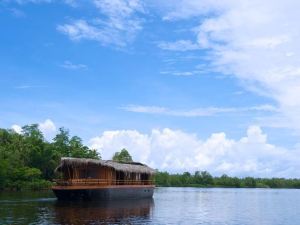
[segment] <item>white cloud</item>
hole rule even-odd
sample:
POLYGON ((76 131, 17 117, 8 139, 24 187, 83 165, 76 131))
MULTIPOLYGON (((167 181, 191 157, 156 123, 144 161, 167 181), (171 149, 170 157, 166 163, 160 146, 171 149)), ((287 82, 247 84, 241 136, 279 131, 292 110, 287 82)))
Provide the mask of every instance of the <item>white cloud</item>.
POLYGON ((192 76, 196 74, 201 73, 201 70, 200 72, 196 71, 174 71, 169 73, 173 74, 171 75, 180 76, 192 76))
POLYGON ((71 23, 72 24, 59 25, 57 28, 59 31, 67 35, 73 40, 89 39, 92 40, 101 40, 101 31, 94 27, 89 25, 85 20, 78 20, 71 23))
POLYGON ((5 3, 5 1, 8 2, 14 2, 20 4, 35 3, 50 3, 54 1, 55 0, 4 0, 5 3))
POLYGON ((84 39, 97 41, 104 45, 108 45, 111 44, 120 47, 126 46, 129 43, 135 38, 137 32, 142 29, 142 19, 139 18, 138 13, 144 13, 144 9, 141 1, 137 0, 93 0, 92 2, 99 12, 99 17, 94 18, 89 20, 75 20, 70 23, 59 25, 57 28, 59 31, 69 36, 73 40, 79 41, 84 39), (100 15, 105 16, 105 18, 100 18, 100 15))
POLYGON ((38 124, 39 126, 39 128, 44 135, 45 135, 46 139, 51 139, 56 131, 56 127, 53 121, 49 119, 46 119, 45 121, 38 124))
POLYGON ((149 138, 147 134, 142 134, 135 130, 121 130, 119 131, 109 131, 103 132, 102 136, 97 137, 90 139, 91 147, 94 149, 98 149, 101 153, 103 159, 107 159, 111 158, 113 153, 122 149, 122 148, 126 148, 130 149, 130 153, 138 157, 137 160, 146 162, 150 153, 150 145, 149 138), (143 146, 143 148, 140 147, 143 146))
POLYGON ((15 124, 11 126, 11 129, 15 131, 16 133, 21 134, 22 132, 22 127, 18 125, 15 124))
POLYGON ((83 64, 75 64, 69 61, 64 61, 64 63, 60 66, 66 69, 74 70, 85 69, 87 68, 87 66, 83 64))
POLYGON ((72 7, 77 7, 78 5, 78 0, 64 0, 64 3, 72 7))
POLYGON ((188 19, 192 17, 202 17, 199 20, 199 26, 193 29, 196 35, 196 39, 197 45, 209 52, 210 61, 216 71, 226 74, 234 75, 243 82, 246 88, 259 94, 273 98, 278 104, 281 111, 281 117, 273 118, 273 124, 283 124, 288 127, 296 129, 300 132, 300 83, 300 68, 299 64, 300 46, 299 42, 300 32, 297 28, 300 17, 298 10, 300 6, 300 2, 296 0, 289 0, 285 1, 275 0, 265 0, 267 1, 253 0, 238 1, 230 0, 217 1, 211 0, 196 1, 190 0, 183 0, 179 1, 167 1, 161 4, 167 5, 164 19, 175 21, 183 19, 188 19))
POLYGON ((21 86, 16 86, 13 88, 18 89, 27 89, 40 88, 44 88, 48 86, 42 85, 19 85, 21 86))
POLYGON ((64 3, 72 7, 77 7, 78 5, 79 0, 4 0, 4 2, 8 2, 8 3, 10 2, 17 3, 21 5, 23 4, 34 3, 36 4, 41 3, 64 3))
POLYGON ((20 5, 28 4, 31 3, 35 4, 46 3, 63 3, 72 7, 77 7, 78 5, 78 0, 1 0, 5 2, 3 3, 16 3, 20 5))
POLYGON ((163 17, 164 20, 175 21, 173 20, 187 19, 196 16, 202 15, 211 12, 213 7, 219 5, 224 5, 224 3, 222 2, 228 2, 227 0, 223 1, 206 0, 199 1, 189 0, 179 0, 175 2, 170 0, 168 1, 162 1, 158 2, 159 7, 163 8, 166 12, 164 16, 163 17))
MULTIPOLYGON (((38 127, 45 137, 46 139, 50 140, 52 138, 56 131, 56 127, 54 123, 51 119, 46 119, 45 121, 38 123, 38 127)), ((22 127, 19 125, 15 124, 11 126, 11 130, 12 129, 17 133, 21 134, 22 132, 22 127)))
POLYGON ((123 18, 130 17, 133 13, 138 12, 144 12, 144 8, 141 1, 139 0, 93 0, 94 4, 98 8, 107 15, 116 19, 120 19, 122 16, 123 18))
POLYGON ((126 111, 139 113, 156 114, 172 116, 191 117, 213 116, 214 115, 224 113, 232 113, 253 112, 257 111, 272 112, 277 112, 277 108, 271 105, 265 104, 266 105, 262 105, 236 108, 237 107, 227 107, 229 108, 223 107, 216 107, 198 108, 187 110, 168 109, 168 108, 156 106, 129 105, 120 108, 126 111))
POLYGON ((133 105, 129 105, 127 106, 121 107, 121 109, 125 110, 125 111, 141 113, 158 114, 165 114, 168 110, 166 108, 157 106, 149 106, 133 105))
POLYGON ((158 45, 161 49, 175 51, 185 51, 198 50, 200 49, 200 45, 199 47, 198 43, 194 43, 189 40, 177 40, 179 41, 171 42, 160 42, 158 45))
POLYGON ((161 170, 176 172, 202 170, 207 170, 215 175, 219 175, 225 173, 232 175, 243 176, 247 175, 264 177, 279 176, 290 177, 297 176, 300 171, 300 167, 298 161, 300 154, 300 150, 288 150, 268 143, 267 137, 258 126, 250 126, 247 131, 247 135, 237 140, 230 139, 226 137, 225 133, 215 133, 205 140, 201 139, 194 134, 186 133, 180 130, 174 130, 166 128, 161 130, 153 129, 150 134, 144 134, 134 130, 120 130, 103 132, 99 137, 91 138, 90 143, 91 147, 100 150, 103 159, 110 159, 114 152, 118 151, 123 148, 127 148, 132 155, 134 160, 143 162, 161 170))

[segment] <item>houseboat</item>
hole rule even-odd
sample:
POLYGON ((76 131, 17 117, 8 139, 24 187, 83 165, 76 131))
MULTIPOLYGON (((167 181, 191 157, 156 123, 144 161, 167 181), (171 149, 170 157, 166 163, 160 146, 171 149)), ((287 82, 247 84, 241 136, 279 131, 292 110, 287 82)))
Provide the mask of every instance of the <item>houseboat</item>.
POLYGON ((60 174, 61 179, 55 180, 55 184, 52 188, 53 192, 59 200, 79 200, 77 199, 88 200, 115 199, 127 199, 152 198, 154 189, 153 177, 155 170, 142 163, 132 162, 117 162, 109 160, 101 160, 78 158, 68 158, 61 158, 60 165, 54 170, 60 174))

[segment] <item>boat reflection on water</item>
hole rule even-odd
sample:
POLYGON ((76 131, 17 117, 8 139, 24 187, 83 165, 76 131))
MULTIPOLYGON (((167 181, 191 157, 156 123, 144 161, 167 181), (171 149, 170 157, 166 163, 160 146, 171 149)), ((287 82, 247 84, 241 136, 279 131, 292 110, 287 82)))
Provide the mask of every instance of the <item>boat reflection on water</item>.
POLYGON ((67 202, 58 201, 56 202, 54 211, 55 215, 55 222, 59 224, 101 224, 105 223, 110 224, 126 224, 139 223, 139 221, 150 221, 151 215, 153 211, 154 203, 153 198, 148 198, 144 199, 141 199, 105 201, 93 202, 94 201, 81 202, 73 202, 65 201, 67 202))

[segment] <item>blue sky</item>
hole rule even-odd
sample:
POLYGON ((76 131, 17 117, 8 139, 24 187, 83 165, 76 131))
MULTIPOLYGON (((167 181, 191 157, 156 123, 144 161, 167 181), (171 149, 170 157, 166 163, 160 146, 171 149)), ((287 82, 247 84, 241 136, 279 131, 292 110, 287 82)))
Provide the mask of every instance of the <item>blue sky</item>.
POLYGON ((53 0, 5 0, 0 3, 0 26, 2 30, 0 38, 0 102, 0 126, 7 128, 16 127, 31 123, 39 123, 49 141, 60 126, 69 128, 72 134, 81 136, 85 143, 99 150, 104 158, 108 158, 121 147, 128 147, 136 160, 144 161, 155 167, 172 171, 207 169, 217 174, 225 172, 233 175, 294 176, 299 169, 293 160, 298 158, 299 117, 300 103, 296 97, 300 89, 297 54, 299 49, 296 38, 300 32, 295 30, 292 21, 297 15, 291 6, 294 1, 288 1, 284 6, 277 0, 272 7, 270 2, 250 1, 239 2, 227 0, 221 3, 210 1, 172 1, 108 0, 92 0, 88 1, 74 0, 59 1, 53 0), (159 152, 164 152, 159 159, 159 152), (257 152, 253 153, 254 145, 257 152))

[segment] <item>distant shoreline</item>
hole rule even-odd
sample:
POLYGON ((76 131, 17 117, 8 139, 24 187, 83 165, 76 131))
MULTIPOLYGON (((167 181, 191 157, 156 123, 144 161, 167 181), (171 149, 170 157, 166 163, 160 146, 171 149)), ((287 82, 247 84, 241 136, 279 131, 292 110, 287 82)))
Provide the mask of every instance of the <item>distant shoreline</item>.
MULTIPOLYGON (((277 187, 271 187, 267 186, 257 187, 258 186, 253 187, 249 187, 245 186, 241 187, 231 186, 227 186, 207 185, 192 184, 180 185, 162 185, 156 184, 156 188, 166 188, 170 187, 179 188, 209 188, 207 189, 214 188, 226 188, 231 189, 229 188, 238 189, 300 189, 300 187, 287 187, 289 186, 283 187, 285 186, 277 187)), ((35 187, 36 188, 32 188, 30 184, 25 186, 22 188, 13 188, 15 187, 9 188, 5 188, 0 190, 0 194, 2 192, 19 192, 34 191, 38 192, 47 191, 51 191, 51 186, 55 183, 48 181, 47 186, 37 186, 31 185, 35 187)), ((274 178, 277 179, 279 178, 274 178)))
MULTIPOLYGON (((260 189, 285 190, 299 190, 300 188, 296 188, 280 187, 257 187, 239 187, 213 186, 200 186, 193 185, 189 186, 156 186, 156 188, 190 188, 209 189, 215 189, 219 188, 226 189, 260 189)), ((47 187, 49 188, 36 189, 32 189, 26 188, 18 190, 14 189, 4 189, 0 190, 0 193, 18 192, 22 193, 29 192, 51 192, 51 187, 47 187)))
POLYGON ((233 189, 296 189, 294 190, 300 189, 300 188, 296 188, 280 187, 249 187, 237 187, 221 186, 196 186, 190 185, 192 186, 156 186, 156 188, 169 188, 167 187, 174 188, 195 188, 212 189, 216 188, 233 189))
POLYGON ((167 172, 158 172, 155 176, 155 183, 157 186, 172 187, 197 187, 212 188, 216 187, 225 188, 273 188, 300 189, 300 179, 293 178, 289 179, 283 178, 261 178, 247 177, 241 178, 235 177, 231 177, 225 174, 219 177, 213 177, 209 172, 205 171, 197 171, 193 174, 186 172, 179 174, 170 174, 167 172))
MULTIPOLYGON (((83 144, 81 139, 77 136, 71 136, 68 130, 61 127, 51 142, 47 141, 40 130, 38 124, 31 124, 22 127, 22 132, 18 133, 10 129, 0 129, 0 190, 40 190, 49 189, 53 185, 52 181, 60 177, 54 171, 62 157, 86 158, 93 159, 101 159, 101 155, 94 149, 91 149, 83 144)), ((181 174, 170 174, 166 172, 157 171, 154 178, 154 182, 156 186, 173 187, 196 187, 211 188, 215 187, 234 188, 277 188, 300 189, 300 179, 272 178, 261 178, 247 177, 241 178, 235 177, 231 177, 225 174, 219 177, 212 176, 208 171, 195 171, 192 175, 189 171, 181 174)))

